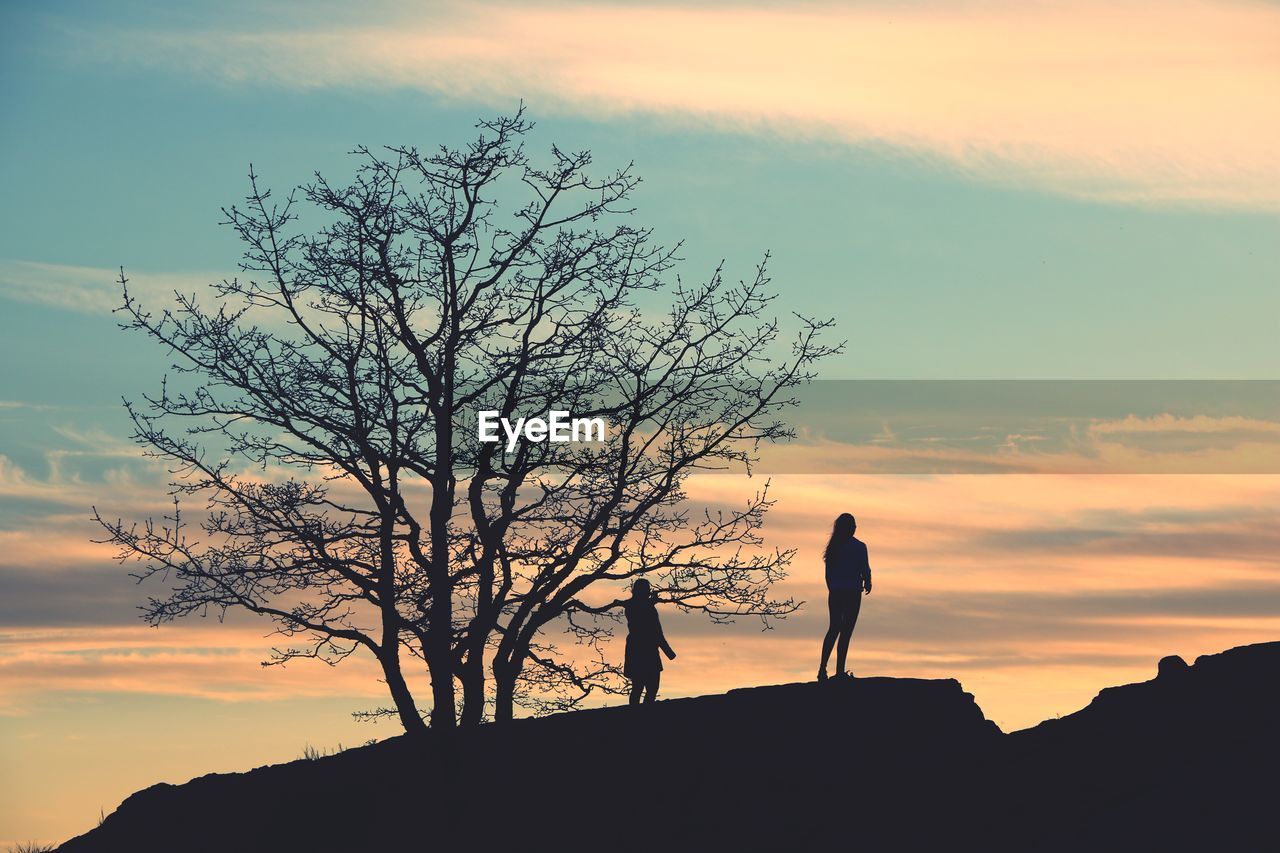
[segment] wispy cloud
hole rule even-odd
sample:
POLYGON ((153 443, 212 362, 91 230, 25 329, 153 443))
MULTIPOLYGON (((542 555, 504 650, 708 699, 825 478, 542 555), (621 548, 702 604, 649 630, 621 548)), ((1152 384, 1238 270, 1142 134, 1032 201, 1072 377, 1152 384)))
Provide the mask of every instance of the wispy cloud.
POLYGON ((1280 389, 1275 382, 1052 382, 930 382, 818 382, 804 391, 788 418, 801 425, 794 441, 761 449, 759 472, 861 473, 1280 473, 1280 389))
MULTIPOLYGON (((1010 727, 1080 707, 1100 686, 1150 675, 1156 659, 1171 652, 1192 655, 1275 637, 1280 586, 1274 518, 1280 503, 1280 476, 1135 475, 949 476, 775 476, 773 494, 779 502, 764 531, 770 545, 799 549, 793 572, 778 591, 808 602, 801 612, 764 635, 752 619, 727 628, 671 613, 668 631, 681 655, 663 681, 671 696, 811 677, 825 616, 820 550, 836 513, 853 511, 870 549, 877 587, 866 604, 855 641, 854 667, 867 674, 962 677, 990 715, 1010 727)), ((135 584, 106 548, 93 545, 85 512, 70 507, 26 528, 0 533, 0 713, 21 714, 50 690, 185 695, 221 700, 333 694, 377 696, 376 680, 366 660, 333 669, 301 665, 263 671, 258 665, 273 642, 266 622, 233 615, 226 625, 194 618, 151 630, 138 624, 136 607, 155 587, 135 584)), ((740 501, 745 487, 740 476, 707 474, 690 480, 688 492, 692 504, 716 506, 740 501)), ((142 511, 160 495, 152 484, 111 484, 112 499, 142 511)), ((86 480, 67 499, 74 504, 96 488, 86 480)), ((16 478, 25 493, 33 478, 16 478)))
POLYGON ((379 696, 375 663, 355 658, 338 668, 326 668, 322 677, 308 665, 273 667, 269 676, 263 674, 262 661, 269 656, 272 645, 281 645, 280 638, 268 638, 269 625, 221 626, 211 620, 202 625, 186 625, 174 630, 158 631, 141 626, 44 630, 0 631, 0 696, 0 716, 25 712, 25 701, 38 693, 59 691, 120 692, 193 696, 222 700, 270 699, 297 696, 354 695, 379 696))
POLYGON ((0 411, 10 410, 41 411, 48 411, 56 407, 51 405, 17 400, 0 400, 0 411))
POLYGON ((380 26, 349 24, 321 30, 309 24, 257 32, 131 32, 103 34, 86 54, 210 76, 231 83, 265 83, 296 88, 385 87, 416 89, 460 101, 510 107, 517 96, 531 100, 540 112, 553 109, 599 117, 642 114, 672 117, 716 128, 835 140, 927 157, 975 177, 1089 198, 1141 203, 1188 202, 1270 208, 1280 207, 1280 120, 1273 97, 1280 84, 1280 8, 1264 3, 1137 0, 1056 4, 989 0, 965 3, 752 5, 700 8, 574 3, 447 6, 428 15, 407 4, 380 26))
MULTIPOLYGON (((0 298, 89 313, 109 313, 121 306, 121 292, 118 280, 121 271, 115 269, 46 263, 15 259, 0 258, 0 298)), ((172 306, 174 293, 193 294, 210 294, 209 283, 218 280, 218 276, 189 273, 141 273, 127 272, 130 289, 146 304, 162 308, 172 306)))

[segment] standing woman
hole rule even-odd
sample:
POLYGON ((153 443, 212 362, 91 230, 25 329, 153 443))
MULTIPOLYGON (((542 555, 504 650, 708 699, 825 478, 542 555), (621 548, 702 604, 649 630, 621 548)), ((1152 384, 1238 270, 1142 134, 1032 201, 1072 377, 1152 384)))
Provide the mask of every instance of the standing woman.
POLYGON ((628 631, 625 648, 624 675, 631 681, 630 704, 640 704, 642 691, 645 703, 653 702, 658 691, 663 664, 659 655, 659 649, 671 660, 677 656, 665 639, 656 608, 656 598, 647 579, 641 578, 633 582, 631 598, 621 601, 626 613, 628 631))
POLYGON ((848 648, 860 609, 861 597, 864 590, 869 594, 872 588, 871 573, 866 545, 855 537, 856 521, 853 515, 844 512, 835 521, 831 536, 824 552, 825 572, 828 594, 830 624, 823 641, 821 662, 818 674, 818 681, 827 680, 827 665, 833 645, 837 646, 836 678, 848 677, 845 667, 848 648))

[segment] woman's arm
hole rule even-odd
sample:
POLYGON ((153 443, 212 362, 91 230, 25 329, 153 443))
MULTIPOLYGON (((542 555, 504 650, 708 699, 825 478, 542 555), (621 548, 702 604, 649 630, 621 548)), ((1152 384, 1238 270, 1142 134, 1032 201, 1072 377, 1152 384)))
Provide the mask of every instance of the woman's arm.
POLYGON ((655 608, 654 615, 654 622, 657 632, 657 638, 659 647, 669 659, 676 659, 676 654, 667 641, 663 632, 660 620, 655 608))
POLYGON ((599 606, 592 606, 578 600, 573 599, 566 605, 566 609, 574 609, 597 614, 601 614, 617 607, 624 606, 624 601, 619 598, 608 604, 599 606))

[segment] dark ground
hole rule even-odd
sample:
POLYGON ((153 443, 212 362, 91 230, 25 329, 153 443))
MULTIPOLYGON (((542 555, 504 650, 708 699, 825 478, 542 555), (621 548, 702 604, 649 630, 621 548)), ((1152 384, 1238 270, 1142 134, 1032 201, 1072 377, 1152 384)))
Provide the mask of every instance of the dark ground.
POLYGON ((397 738, 329 757, 151 787, 132 795, 99 827, 61 846, 61 851, 226 851, 803 850, 1171 851, 1280 850, 1280 733, 1280 643, 1268 643, 1201 657, 1191 666, 1167 658, 1152 681, 1104 690, 1086 709, 1027 730, 1003 735, 955 681, 877 678, 756 688, 641 707, 583 711, 464 732, 454 758, 437 740, 397 738))

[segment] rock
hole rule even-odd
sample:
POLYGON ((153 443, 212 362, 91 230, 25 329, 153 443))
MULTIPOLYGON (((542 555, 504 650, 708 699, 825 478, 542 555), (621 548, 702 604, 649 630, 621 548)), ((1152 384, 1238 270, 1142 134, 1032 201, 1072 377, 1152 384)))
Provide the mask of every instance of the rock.
POLYGON ((1170 655, 1161 659, 1158 664, 1157 678, 1164 678, 1175 677, 1186 672, 1190 668, 1183 658, 1177 655, 1170 655))

